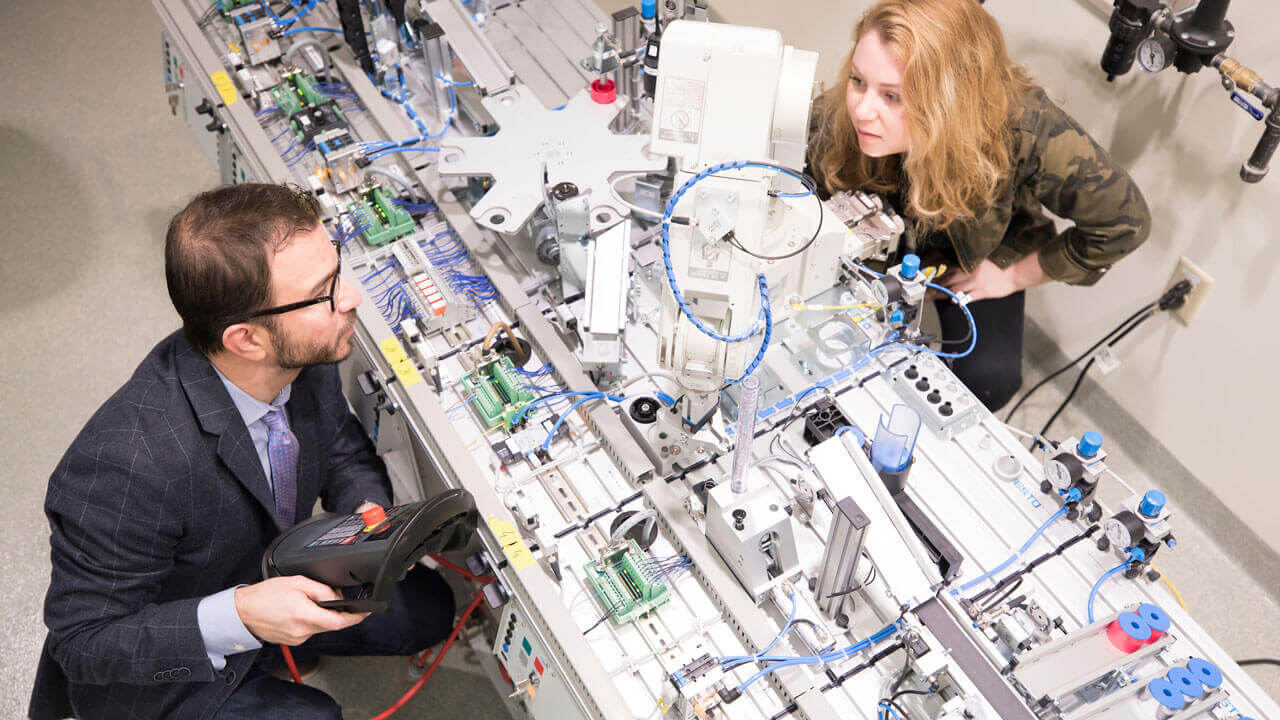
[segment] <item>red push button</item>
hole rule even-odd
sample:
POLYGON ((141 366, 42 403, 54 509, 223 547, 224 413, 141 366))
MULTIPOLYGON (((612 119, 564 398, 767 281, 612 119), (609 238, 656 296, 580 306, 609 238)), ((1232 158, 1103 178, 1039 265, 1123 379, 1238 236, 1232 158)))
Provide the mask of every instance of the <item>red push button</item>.
POLYGON ((383 522, 386 518, 385 510, 381 506, 376 506, 361 512, 361 518, 365 525, 365 531, 371 530, 378 525, 383 522))
POLYGON ((540 675, 542 675, 544 671, 544 667, 539 658, 535 658, 534 665, 536 672, 540 675))

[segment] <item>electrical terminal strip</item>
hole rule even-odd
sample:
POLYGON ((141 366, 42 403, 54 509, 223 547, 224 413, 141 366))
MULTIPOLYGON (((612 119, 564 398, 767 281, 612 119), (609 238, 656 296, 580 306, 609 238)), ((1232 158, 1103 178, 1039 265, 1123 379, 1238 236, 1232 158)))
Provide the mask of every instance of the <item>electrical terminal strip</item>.
POLYGON ((378 183, 367 183, 359 188, 359 198, 348 205, 348 209, 358 227, 365 228, 361 235, 371 245, 383 245, 413 233, 416 227, 411 216, 392 202, 392 197, 378 183))
POLYGON ((501 424, 509 431, 514 427, 516 415, 523 406, 536 398, 535 394, 524 387, 526 383, 518 377, 510 360, 504 356, 484 362, 473 372, 463 376, 461 381, 472 406, 483 422, 486 428, 501 424))
POLYGON ((412 276, 413 283, 420 293, 428 308, 429 314, 438 317, 442 317, 448 308, 448 304, 440 290, 425 271, 412 276))
POLYGON ((662 579, 660 570, 653 567, 653 563, 634 540, 628 540, 627 545, 607 553, 600 559, 586 563, 583 567, 587 585, 615 625, 627 624, 669 601, 669 589, 662 579))
POLYGON ((461 299, 439 270, 431 264, 415 241, 411 237, 390 245, 395 258, 410 280, 414 299, 422 308, 422 323, 428 332, 466 322, 476 315, 475 307, 461 299))

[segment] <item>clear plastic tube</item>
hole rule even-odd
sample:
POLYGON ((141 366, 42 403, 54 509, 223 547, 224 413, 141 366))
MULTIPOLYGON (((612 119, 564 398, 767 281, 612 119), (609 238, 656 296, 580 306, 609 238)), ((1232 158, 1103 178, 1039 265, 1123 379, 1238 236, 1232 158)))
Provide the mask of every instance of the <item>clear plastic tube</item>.
POLYGON ((734 494, 745 494, 747 490, 747 472, 751 463, 751 452, 758 402, 759 380, 752 375, 739 382, 740 394, 738 405, 738 418, 735 433, 736 439, 731 474, 731 489, 734 494))
POLYGON ((898 403, 892 409, 886 425, 883 416, 878 426, 871 450, 871 460, 874 467, 880 472, 897 472, 902 470, 910 463, 921 422, 919 415, 913 409, 898 403))

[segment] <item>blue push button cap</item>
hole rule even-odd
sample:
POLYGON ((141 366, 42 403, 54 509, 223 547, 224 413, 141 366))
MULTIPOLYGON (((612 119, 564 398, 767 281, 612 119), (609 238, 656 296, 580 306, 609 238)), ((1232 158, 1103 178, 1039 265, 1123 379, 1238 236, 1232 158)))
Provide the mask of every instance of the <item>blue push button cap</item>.
POLYGON ((653 19, 656 14, 656 0, 641 0, 641 16, 646 19, 653 19))
POLYGON ((904 256, 901 263, 901 274, 904 279, 913 279, 916 275, 920 266, 920 259, 917 255, 908 253, 904 256))
POLYGON ((1163 492, 1154 489, 1146 492, 1138 508, 1140 513, 1149 518, 1154 518, 1158 517, 1166 503, 1167 498, 1163 492))
POLYGON ((1078 444, 1078 451, 1081 456, 1088 458, 1095 457, 1103 442, 1103 437, 1099 432, 1091 430, 1083 434, 1078 444))

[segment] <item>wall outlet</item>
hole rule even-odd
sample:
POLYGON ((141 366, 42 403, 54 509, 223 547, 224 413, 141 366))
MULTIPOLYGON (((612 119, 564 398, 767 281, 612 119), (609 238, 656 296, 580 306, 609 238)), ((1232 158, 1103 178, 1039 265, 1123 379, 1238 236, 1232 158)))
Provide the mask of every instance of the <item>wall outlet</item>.
POLYGON ((1165 288, 1166 290, 1178 282, 1184 279, 1190 280, 1193 286, 1182 307, 1172 312, 1184 326, 1188 326, 1198 310, 1213 283, 1213 278, 1183 255, 1165 288))

